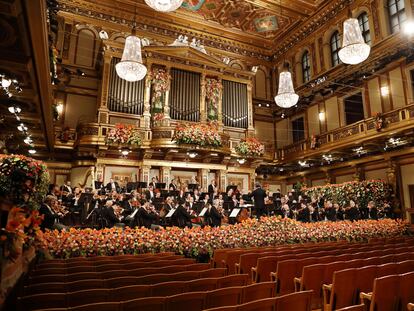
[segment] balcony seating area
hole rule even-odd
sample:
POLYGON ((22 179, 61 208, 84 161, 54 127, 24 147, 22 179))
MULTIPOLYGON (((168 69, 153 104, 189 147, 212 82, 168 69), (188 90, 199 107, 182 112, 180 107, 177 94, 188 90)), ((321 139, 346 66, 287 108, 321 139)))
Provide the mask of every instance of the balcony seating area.
POLYGON ((274 311, 287 310, 303 311, 316 310, 409 310, 414 300, 414 237, 399 238, 356 243, 338 242, 281 246, 276 247, 216 250, 210 263, 197 263, 193 260, 169 253, 133 255, 121 255, 109 257, 79 258, 45 261, 35 266, 27 279, 18 301, 17 310, 26 311, 42 310, 47 311, 70 310, 99 311, 112 310, 160 310, 164 311, 177 310, 235 310, 270 310, 274 311), (249 265, 242 259, 252 254, 249 265), (240 273, 246 271, 251 264, 251 273, 240 273), (364 303, 360 304, 360 295, 364 303), (385 290, 391 286, 393 290, 385 290))

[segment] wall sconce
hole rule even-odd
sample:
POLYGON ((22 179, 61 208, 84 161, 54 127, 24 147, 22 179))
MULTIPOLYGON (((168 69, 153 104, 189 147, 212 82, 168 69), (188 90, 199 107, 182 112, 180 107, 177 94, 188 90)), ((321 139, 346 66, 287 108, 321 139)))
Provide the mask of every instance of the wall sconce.
POLYGON ((323 112, 319 112, 319 119, 321 122, 325 121, 325 112, 321 111, 323 112))
POLYGON ((380 89, 381 96, 384 97, 388 96, 389 94, 389 87, 387 86, 382 86, 380 89))
POLYGON ((197 155, 197 153, 193 151, 189 152, 187 152, 187 155, 191 158, 195 158, 197 155))
POLYGON ((246 161, 246 159, 242 158, 238 158, 237 161, 239 164, 243 165, 246 161))
POLYGON ((126 157, 130 152, 129 148, 123 148, 118 151, 122 154, 122 155, 126 157))
POLYGON ((63 105, 64 104, 61 103, 57 104, 56 109, 59 115, 62 115, 63 111, 63 105))

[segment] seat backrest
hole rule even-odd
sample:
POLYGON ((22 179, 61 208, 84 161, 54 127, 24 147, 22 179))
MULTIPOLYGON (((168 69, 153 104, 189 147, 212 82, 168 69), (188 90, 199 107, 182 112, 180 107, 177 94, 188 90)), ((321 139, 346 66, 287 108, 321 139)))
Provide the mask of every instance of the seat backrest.
POLYGON ((400 274, 408 273, 409 272, 414 271, 414 260, 406 260, 397 263, 397 273, 400 274))
POLYGON ((396 263, 390 262, 392 263, 383 264, 378 266, 376 278, 382 277, 383 276, 392 275, 397 273, 398 266, 396 263))
POLYGON ((201 311, 204 309, 204 305, 207 292, 191 292, 189 293, 184 293, 167 297, 166 304, 166 311, 180 311, 188 309, 191 309, 191 311, 201 311))
POLYGON ((199 278, 209 278, 218 277, 222 277, 227 275, 227 269, 225 268, 214 268, 216 269, 211 269, 200 271, 199 272, 199 278))
POLYGON ((236 305, 232 306, 228 306, 212 308, 207 309, 204 311, 237 311, 238 306, 236 305))
POLYGON ((406 273, 400 275, 400 286, 399 290, 400 300, 399 304, 400 310, 406 310, 407 308, 408 303, 410 303, 414 302, 414 271, 412 270, 413 272, 406 273))
POLYGON ((370 307, 370 311, 391 311, 396 310, 398 305, 398 301, 399 293, 398 295, 399 287, 399 275, 390 275, 385 277, 375 278, 373 289, 370 307))
POLYGON ((46 294, 38 294, 21 297, 18 300, 18 310, 24 310, 26 311, 39 309, 58 308, 67 306, 67 301, 65 293, 50 293, 46 294))
POLYGON ((217 288, 221 288, 239 286, 246 286, 249 280, 249 275, 247 274, 238 274, 236 275, 230 275, 226 277, 220 278, 217 279, 217 288))
POLYGON ((130 300, 147 297, 151 296, 152 285, 131 285, 130 286, 126 286, 113 289, 109 291, 110 293, 110 301, 116 301, 120 302, 130 300))
POLYGON ((41 294, 47 292, 52 288, 55 293, 65 293, 66 291, 66 283, 60 282, 58 283, 47 283, 35 284, 27 286, 24 287, 24 295, 28 295, 41 294))
POLYGON ((168 282, 165 282, 151 285, 151 296, 157 296, 162 297, 174 295, 179 294, 184 292, 187 287, 187 285, 185 281, 172 281, 168 282))
POLYGON ((105 281, 107 288, 115 288, 133 285, 145 285, 145 283, 140 283, 136 281, 140 278, 137 277, 133 277, 127 276, 126 277, 122 277, 107 279, 105 281))
POLYGON ((275 297, 276 293, 276 286, 275 282, 260 282, 262 283, 258 283, 246 286, 243 289, 242 303, 245 303, 253 301, 262 299, 275 297))
MULTIPOLYGON (((213 290, 217 288, 217 282, 219 278, 201 278, 203 279, 198 279, 190 281, 185 282, 186 286, 186 292, 205 291, 213 290)), ((228 278, 228 276, 224 277, 221 278, 228 278)))
POLYGON ((234 274, 235 272, 235 263, 238 262, 241 255, 249 252, 248 248, 247 250, 235 250, 225 253, 223 260, 225 262, 224 267, 226 267, 228 270, 228 274, 234 274))
POLYGON ((311 309, 311 305, 312 291, 300 291, 302 292, 298 292, 277 297, 276 300, 276 311, 288 310, 303 311, 310 311, 311 309))
POLYGON ((206 270, 210 268, 210 264, 206 263, 193 263, 195 264, 190 264, 185 266, 186 270, 189 271, 199 271, 206 270))
POLYGON ((204 308, 211 308, 215 307, 226 306, 237 305, 241 303, 242 299, 243 287, 241 286, 232 287, 222 288, 210 291, 207 292, 204 308))
POLYGON ((277 269, 277 264, 279 260, 280 256, 268 256, 270 257, 266 257, 258 258, 257 263, 256 270, 257 268, 256 275, 256 282, 259 282, 270 281, 270 272, 275 272, 277 269))
MULTIPOLYGON (((359 297, 359 293, 362 292, 372 292, 372 289, 374 281, 377 276, 377 274, 378 266, 372 265, 370 266, 366 266, 356 269, 355 279, 353 285, 354 283, 355 291, 355 295, 354 299, 358 299, 359 297)), ((348 286, 352 287, 352 283, 348 283, 348 286)), ((356 302, 358 301, 353 301, 356 302)))
POLYGON ((344 307, 352 305, 355 297, 354 288, 357 268, 351 268, 351 269, 347 269, 336 271, 334 272, 333 279, 331 294, 330 299, 331 310, 335 310, 344 307))
POLYGON ((146 298, 143 298, 126 301, 125 301, 121 303, 122 307, 122 311, 134 311, 138 310, 143 311, 165 311, 165 308, 166 298, 162 297, 150 297, 146 298))
MULTIPOLYGON (((278 298, 267 298, 265 299, 257 300, 242 304, 238 306, 237 311, 275 311, 276 309, 276 299, 278 298)), ((292 310, 290 309, 285 309, 288 310, 292 310)))
POLYGON ((91 289, 89 290, 84 290, 72 292, 66 294, 67 305, 70 307, 80 306, 80 305, 97 303, 101 302, 112 301, 108 299, 110 296, 110 290, 106 289, 91 289))
POLYGON ((257 259, 264 255, 261 253, 248 253, 246 254, 242 254, 240 257, 239 266, 240 264, 239 270, 240 268, 240 273, 246 273, 250 274, 251 268, 257 265, 257 259))
POLYGON ((96 303, 79 306, 71 308, 69 309, 72 311, 120 311, 121 309, 121 304, 117 302, 104 302, 100 303, 96 303))

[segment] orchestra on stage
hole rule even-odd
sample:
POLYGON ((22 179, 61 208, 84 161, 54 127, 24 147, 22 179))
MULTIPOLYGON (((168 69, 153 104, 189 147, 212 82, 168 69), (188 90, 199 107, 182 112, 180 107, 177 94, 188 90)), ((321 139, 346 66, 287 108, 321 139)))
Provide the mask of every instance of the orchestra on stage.
POLYGON ((173 179, 169 185, 159 182, 157 177, 153 177, 150 183, 142 182, 131 182, 122 187, 111 178, 106 185, 101 181, 95 181, 93 188, 72 187, 69 180, 63 186, 51 185, 47 196, 40 210, 44 217, 43 228, 54 229, 60 229, 68 227, 81 227, 104 228, 117 226, 122 227, 145 227, 151 229, 160 229, 170 226, 176 226, 181 228, 196 226, 207 226, 218 227, 225 224, 235 224, 251 217, 270 216, 278 215, 283 218, 289 218, 304 222, 349 220, 354 221, 360 219, 394 218, 393 209, 388 201, 379 202, 368 202, 367 206, 358 206, 357 202, 351 200, 347 206, 341 206, 336 202, 326 200, 322 197, 310 198, 303 196, 300 192, 292 190, 283 196, 278 189, 274 194, 257 183, 253 191, 245 193, 235 185, 226 186, 226 192, 220 192, 214 179, 204 191, 193 177, 189 184, 178 183, 173 179))

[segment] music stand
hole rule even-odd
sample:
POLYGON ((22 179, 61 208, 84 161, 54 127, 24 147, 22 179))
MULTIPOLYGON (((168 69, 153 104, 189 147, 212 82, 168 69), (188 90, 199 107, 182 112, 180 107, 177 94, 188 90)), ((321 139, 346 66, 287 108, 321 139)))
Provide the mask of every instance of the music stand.
POLYGON ((229 216, 229 218, 236 218, 240 212, 241 210, 241 208, 234 208, 231 212, 229 216))
POLYGON ((126 186, 126 189, 128 193, 132 192, 132 191, 137 189, 138 187, 138 183, 136 182, 128 182, 126 186))
POLYGON ((198 188, 198 184, 190 184, 189 183, 188 188, 190 191, 195 191, 193 190, 198 188))
POLYGON ((167 218, 171 218, 175 212, 177 210, 175 209, 171 209, 165 217, 167 218))
POLYGON ((166 187, 166 183, 156 183, 155 185, 155 189, 165 189, 166 187))
POLYGON ((147 188, 147 182, 138 182, 137 188, 141 189, 146 188, 147 188))

